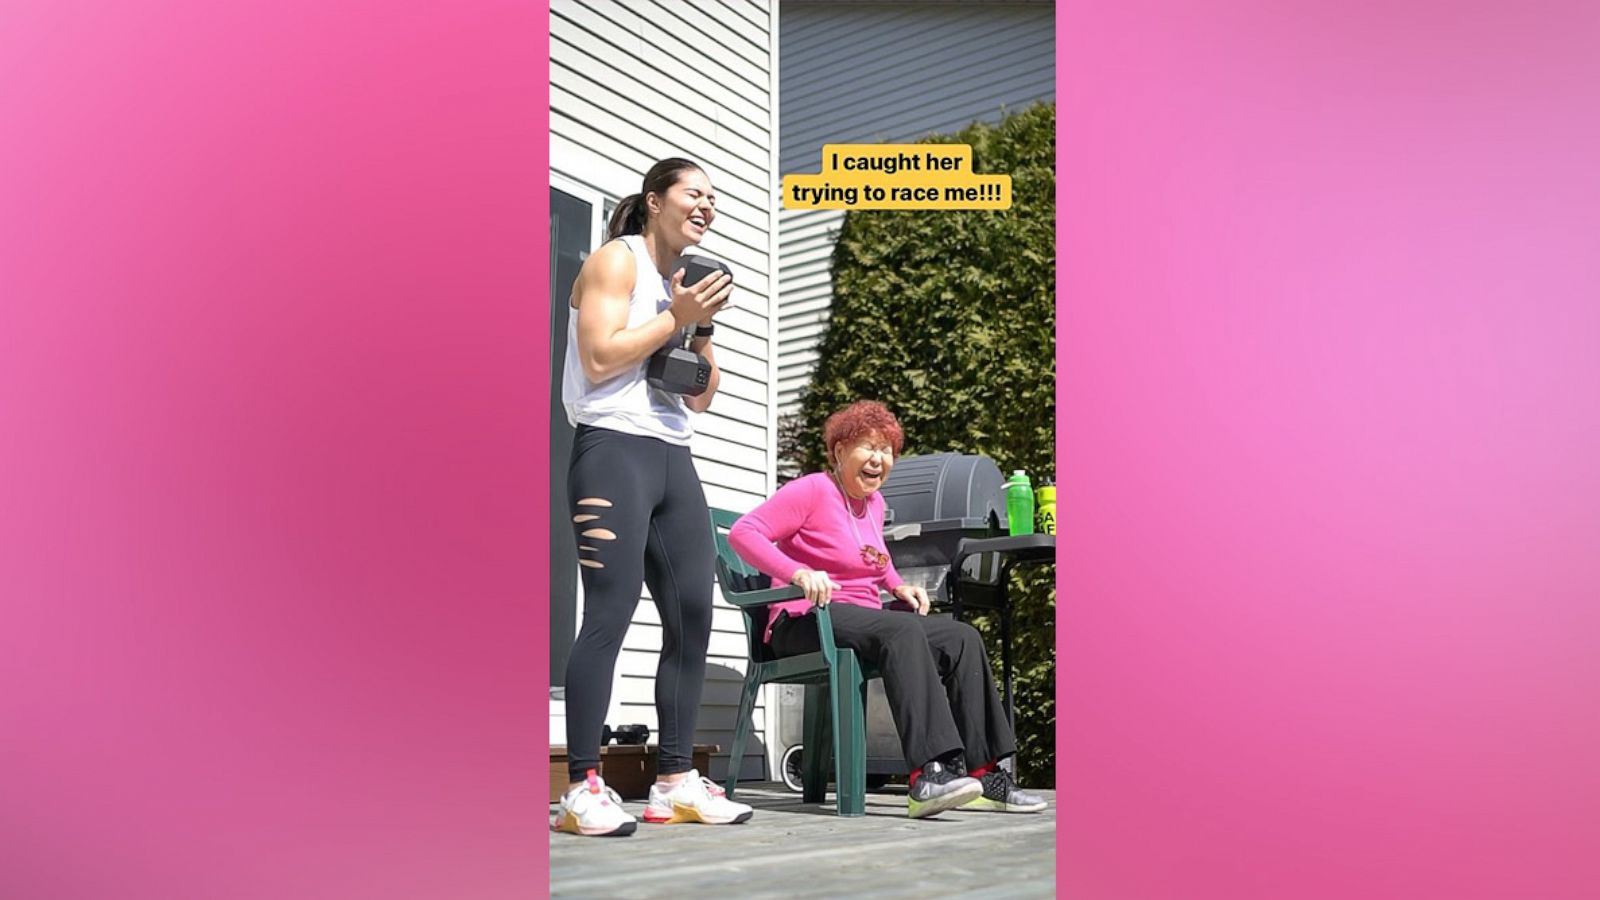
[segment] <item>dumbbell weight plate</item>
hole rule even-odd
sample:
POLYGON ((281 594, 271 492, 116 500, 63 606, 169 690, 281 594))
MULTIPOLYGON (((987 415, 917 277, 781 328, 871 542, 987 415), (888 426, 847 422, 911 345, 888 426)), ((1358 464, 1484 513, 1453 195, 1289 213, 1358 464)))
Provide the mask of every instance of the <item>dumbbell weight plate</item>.
MULTIPOLYGON (((732 270, 726 263, 711 257, 699 254, 690 254, 680 257, 679 269, 684 271, 683 285, 691 287, 698 284, 705 278, 719 272, 726 273, 732 277, 732 270)), ((731 305, 731 294, 729 302, 724 308, 731 305)))

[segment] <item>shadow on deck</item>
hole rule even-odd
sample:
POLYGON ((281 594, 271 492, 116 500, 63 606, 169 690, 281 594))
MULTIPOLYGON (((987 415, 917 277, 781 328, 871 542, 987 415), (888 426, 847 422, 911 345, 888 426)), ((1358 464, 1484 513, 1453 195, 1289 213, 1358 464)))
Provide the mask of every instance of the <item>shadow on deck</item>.
MULTIPOLYGON (((922 821, 907 818, 905 786, 892 786, 868 795, 865 817, 835 817, 831 805, 807 805, 780 784, 741 784, 736 798, 755 808, 753 820, 740 826, 641 825, 632 837, 605 839, 550 833, 551 894, 553 898, 605 898, 665 895, 754 898, 834 898, 852 896, 883 898, 975 897, 984 898, 1050 898, 1055 895, 1055 792, 1037 791, 1048 798, 1052 807, 1039 814, 1010 814, 956 810, 922 821)), ((623 804, 631 814, 642 817, 643 801, 623 804)))

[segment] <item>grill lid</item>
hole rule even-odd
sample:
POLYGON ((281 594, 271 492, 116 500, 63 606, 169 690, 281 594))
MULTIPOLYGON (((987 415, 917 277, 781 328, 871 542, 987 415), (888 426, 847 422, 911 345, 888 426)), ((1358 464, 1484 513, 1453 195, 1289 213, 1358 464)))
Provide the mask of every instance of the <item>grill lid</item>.
POLYGON ((1000 533, 1007 520, 1004 505, 1004 479, 995 463, 986 456, 948 453, 904 457, 896 461, 881 491, 888 510, 888 525, 885 530, 888 547, 897 569, 922 566, 948 566, 962 537, 990 537, 1000 533))

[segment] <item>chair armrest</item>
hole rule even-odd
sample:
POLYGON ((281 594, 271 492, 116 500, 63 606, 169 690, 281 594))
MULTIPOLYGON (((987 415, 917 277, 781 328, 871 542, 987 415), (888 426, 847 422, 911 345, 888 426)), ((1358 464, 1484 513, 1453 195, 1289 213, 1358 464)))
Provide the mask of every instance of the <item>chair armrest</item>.
POLYGON ((812 613, 817 625, 819 638, 819 648, 830 668, 836 665, 836 655, 837 651, 831 624, 831 615, 826 605, 814 607, 812 613))
POLYGON ((739 593, 723 592, 724 599, 732 605, 741 608, 756 607, 787 600, 803 599, 805 595, 799 587, 790 585, 782 587, 739 593))

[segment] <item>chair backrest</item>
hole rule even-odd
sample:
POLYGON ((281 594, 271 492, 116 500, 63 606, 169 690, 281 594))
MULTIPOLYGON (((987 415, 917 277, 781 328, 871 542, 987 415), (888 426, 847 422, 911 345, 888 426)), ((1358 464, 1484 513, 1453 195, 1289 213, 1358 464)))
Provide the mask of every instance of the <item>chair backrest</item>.
MULTIPOLYGON (((738 556, 729 543, 728 532, 741 515, 727 510, 710 508, 710 517, 717 557, 716 562, 717 579, 724 596, 735 595, 771 587, 771 578, 762 573, 738 556)), ((741 607, 746 627, 748 650, 752 662, 767 662, 773 658, 764 639, 771 609, 767 606, 741 607)))

